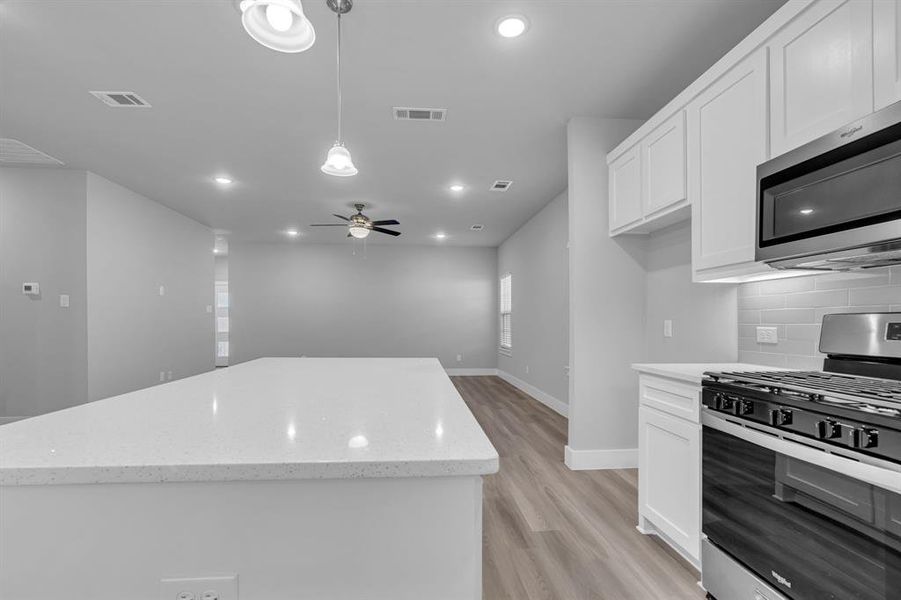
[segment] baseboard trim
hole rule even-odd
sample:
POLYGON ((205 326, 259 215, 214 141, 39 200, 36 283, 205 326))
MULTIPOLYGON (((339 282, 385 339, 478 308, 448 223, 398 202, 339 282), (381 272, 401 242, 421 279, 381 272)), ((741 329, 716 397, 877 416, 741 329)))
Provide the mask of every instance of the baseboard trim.
POLYGON ((573 450, 568 444, 565 448, 565 465, 572 470, 599 470, 633 468, 638 468, 638 448, 624 449, 613 449, 573 450))
POLYGON ((568 404, 556 398, 534 386, 502 370, 498 369, 497 376, 532 397, 552 410, 563 416, 568 418, 568 404))
POLYGON ((497 369, 491 368, 446 368, 445 371, 448 376, 493 376, 497 375, 497 369))

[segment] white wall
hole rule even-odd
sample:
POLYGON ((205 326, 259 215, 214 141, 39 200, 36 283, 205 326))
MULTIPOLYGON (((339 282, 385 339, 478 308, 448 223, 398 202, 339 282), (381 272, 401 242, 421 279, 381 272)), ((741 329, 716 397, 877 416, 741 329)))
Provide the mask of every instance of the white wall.
POLYGON ((229 244, 230 329, 231 365, 262 356, 333 356, 438 357, 446 368, 495 368, 497 323, 497 248, 369 245, 365 255, 359 250, 354 256, 350 242, 340 245, 237 243, 229 244))
POLYGON ((644 240, 628 237, 612 238, 608 237, 607 180, 606 154, 640 125, 640 121, 578 117, 570 120, 567 127, 570 248, 570 348, 569 438, 565 460, 571 468, 625 467, 637 465, 637 380, 629 365, 643 359, 645 346, 644 327, 645 297, 644 240))
POLYGON ((569 287, 568 212, 567 193, 563 192, 525 224, 498 248, 498 276, 511 272, 513 285, 513 348, 510 356, 498 354, 498 368, 563 403, 568 401, 568 379, 564 369, 569 363, 569 287))
POLYGON ((30 416, 64 408, 84 402, 87 397, 85 206, 86 175, 84 171, 36 168, 4 168, 0 169, 0 418, 30 416), (41 296, 36 299, 21 294, 21 284, 27 281, 40 283, 41 296), (69 294, 70 308, 60 308, 60 294, 69 294))
POLYGON ((172 373, 172 380, 214 369, 214 343, 213 314, 206 311, 213 303, 213 235, 211 230, 188 218, 104 178, 87 173, 88 396, 91 401, 160 383, 159 372, 172 373), (160 296, 159 287, 165 286, 165 294, 160 296))
POLYGON ((645 338, 647 346, 646 362, 734 362, 737 358, 737 333, 736 284, 693 283, 691 269, 691 222, 685 221, 649 235, 646 249, 647 289, 645 338), (673 321, 673 336, 668 338, 663 336, 663 323, 666 319, 673 321))

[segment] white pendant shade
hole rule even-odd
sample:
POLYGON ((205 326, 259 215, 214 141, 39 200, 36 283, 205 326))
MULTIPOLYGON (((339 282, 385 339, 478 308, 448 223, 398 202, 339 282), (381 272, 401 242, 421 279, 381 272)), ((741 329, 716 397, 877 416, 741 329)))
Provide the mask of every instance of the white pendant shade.
POLYGON ((259 43, 273 50, 289 53, 295 53, 305 51, 313 45, 316 38, 314 29, 310 21, 304 16, 301 0, 243 0, 240 4, 243 25, 248 34, 259 43))
MULTIPOLYGON (((336 143, 328 152, 327 158, 325 162, 321 167, 322 172, 333 176, 346 177, 355 175, 359 172, 354 165, 349 151, 340 143, 336 143)), ((364 235, 354 237, 366 237, 364 235)))

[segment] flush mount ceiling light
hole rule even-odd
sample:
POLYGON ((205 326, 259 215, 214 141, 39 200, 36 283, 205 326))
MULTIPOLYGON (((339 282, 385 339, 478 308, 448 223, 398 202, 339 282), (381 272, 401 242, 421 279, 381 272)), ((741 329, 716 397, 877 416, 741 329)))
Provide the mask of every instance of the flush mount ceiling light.
POLYGON ((522 16, 512 15, 501 18, 496 24, 496 30, 499 35, 506 38, 514 38, 523 34, 528 28, 528 21, 522 16))
POLYGON ((260 44, 276 51, 288 53, 298 53, 308 49, 315 43, 315 31, 310 21, 305 17, 300 0, 240 0, 239 7, 242 13, 242 24, 249 35, 260 44))
POLYGON ((809 208, 804 208, 799 211, 801 215, 808 215, 813 213, 814 212, 813 209, 809 208))
POLYGON ((298 230, 294 229, 289 229, 284 232, 290 237, 297 237, 299 234, 298 230))
POLYGON ((434 233, 434 238, 440 240, 446 239, 447 235, 447 234, 443 232, 439 232, 435 234, 434 233))
MULTIPOLYGON (((355 176, 359 172, 354 165, 350 153, 344 145, 342 139, 342 100, 341 77, 341 15, 349 12, 352 7, 352 0, 327 0, 327 5, 337 16, 337 50, 336 54, 337 78, 337 138, 332 148, 328 151, 327 158, 321 169, 325 174, 341 177, 355 176)), ((356 235, 351 227, 350 233, 355 237, 362 238, 368 236, 368 231, 364 234, 356 235)))
POLYGON ((214 182, 221 185, 228 185, 233 183, 233 179, 230 178, 225 176, 217 176, 213 178, 214 182))
POLYGON ((460 184, 454 184, 449 187, 449 189, 453 192, 458 193, 463 191, 464 190, 464 186, 460 184))

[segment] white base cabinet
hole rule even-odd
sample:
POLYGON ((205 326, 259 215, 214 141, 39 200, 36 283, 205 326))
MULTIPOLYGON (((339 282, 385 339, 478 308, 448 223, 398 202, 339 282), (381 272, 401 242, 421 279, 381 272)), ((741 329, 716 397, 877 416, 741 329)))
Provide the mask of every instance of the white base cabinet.
POLYGON ((701 387, 653 375, 640 374, 639 436, 639 519, 638 528, 642 533, 659 535, 692 564, 700 570, 701 504, 701 427, 699 417, 701 387))

